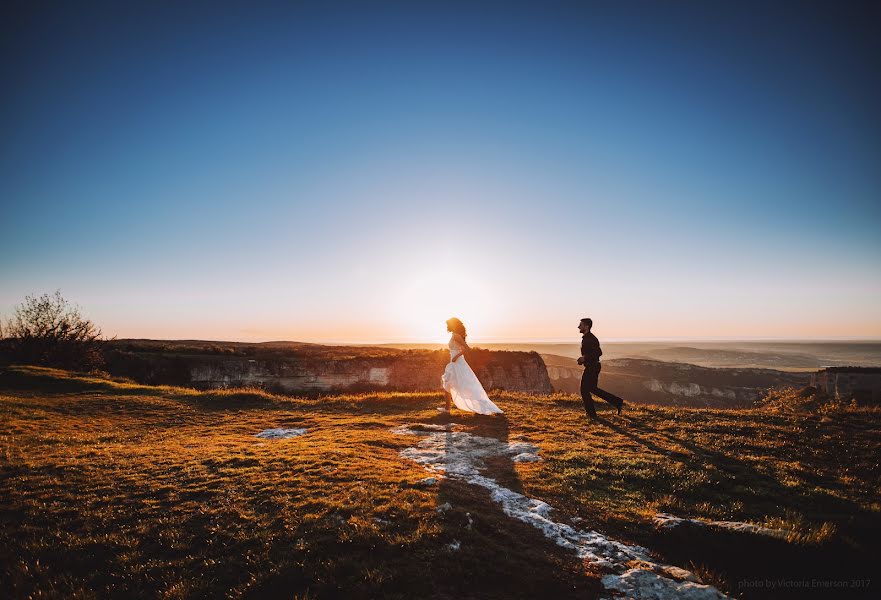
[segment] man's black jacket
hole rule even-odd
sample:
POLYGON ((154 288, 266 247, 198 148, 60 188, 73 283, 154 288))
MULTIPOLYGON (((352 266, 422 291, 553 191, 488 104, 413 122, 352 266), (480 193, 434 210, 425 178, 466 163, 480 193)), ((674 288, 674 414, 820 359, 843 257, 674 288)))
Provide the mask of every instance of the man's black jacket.
POLYGON ((584 365, 598 363, 602 352, 598 338, 590 332, 583 335, 581 350, 584 365))

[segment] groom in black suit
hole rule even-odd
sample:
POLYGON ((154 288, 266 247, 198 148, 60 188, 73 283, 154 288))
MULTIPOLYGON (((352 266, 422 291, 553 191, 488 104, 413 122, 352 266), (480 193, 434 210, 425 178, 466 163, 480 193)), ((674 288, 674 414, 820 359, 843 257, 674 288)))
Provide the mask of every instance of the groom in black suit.
POLYGON ((581 347, 581 356, 577 363, 585 367, 581 382, 581 393, 587 415, 591 420, 596 419, 597 415, 592 396, 596 395, 617 408, 617 412, 620 416, 623 405, 623 400, 615 395, 598 388, 598 379, 601 368, 600 357, 602 353, 599 341, 591 332, 593 321, 589 318, 582 318, 578 327, 583 336, 581 347))

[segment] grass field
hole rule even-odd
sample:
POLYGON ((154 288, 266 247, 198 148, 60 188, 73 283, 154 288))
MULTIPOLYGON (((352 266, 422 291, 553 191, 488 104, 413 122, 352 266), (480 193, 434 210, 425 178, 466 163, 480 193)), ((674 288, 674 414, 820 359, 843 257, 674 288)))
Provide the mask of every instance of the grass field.
POLYGON ((587 426, 580 400, 572 396, 492 395, 506 416, 438 415, 441 394, 374 394, 295 399, 249 390, 202 392, 170 387, 151 387, 32 367, 7 367, 0 374, 0 580, 8 597, 80 598, 103 597, 440 597, 608 597, 600 582, 604 570, 552 542, 537 529, 507 516, 486 490, 449 477, 425 486, 426 470, 398 454, 415 440, 390 430, 407 423, 444 424, 452 421, 458 430, 506 441, 526 441, 540 447, 541 462, 521 463, 498 457, 487 462, 486 474, 508 488, 551 504, 556 520, 595 529, 624 542, 644 545, 666 562, 686 568, 730 595, 749 597, 804 597, 806 589, 762 589, 751 583, 767 577, 783 581, 851 581, 837 590, 848 597, 871 596, 881 582, 870 580, 881 545, 881 457, 881 411, 861 408, 806 414, 757 410, 711 410, 640 407, 587 426), (726 533, 699 527, 658 531, 651 522, 658 511, 702 519, 745 521, 784 532, 781 537, 726 533), (268 441, 254 435, 274 427, 305 427, 305 436, 268 441))

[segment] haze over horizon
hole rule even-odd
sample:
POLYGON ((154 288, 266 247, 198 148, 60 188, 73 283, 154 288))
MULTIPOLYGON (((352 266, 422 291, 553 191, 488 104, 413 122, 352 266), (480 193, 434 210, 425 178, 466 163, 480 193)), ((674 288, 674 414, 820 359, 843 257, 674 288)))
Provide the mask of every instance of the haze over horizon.
MULTIPOLYGON (((881 344, 881 338, 863 338, 859 337, 845 338, 749 338, 745 337, 739 338, 732 337, 728 338, 603 338, 603 343, 620 344, 670 344, 691 343, 703 345, 719 344, 782 343, 808 344, 813 343, 828 343, 881 344)), ((172 341, 176 342, 189 341, 248 343, 302 343, 335 345, 382 346, 445 345, 447 340, 438 341, 411 339, 364 341, 342 339, 338 340, 268 339, 236 339, 158 338, 138 338, 124 337, 119 339, 148 339, 154 341, 172 341)), ((485 339, 468 337, 471 344, 514 345, 580 345, 580 333, 574 337, 562 338, 497 338, 485 339)))
POLYGON ((622 3, 446 3, 442 5, 297 3, 200 7, 196 4, 116 3, 90 7, 12 2, 0 9, 0 72, 6 87, 0 101, 0 316, 8 317, 26 295, 60 290, 109 335, 126 338, 375 343, 445 342, 445 318, 459 316, 474 340, 576 340, 578 318, 590 315, 602 340, 881 339, 881 49, 879 5, 855 2, 646 3, 637 11, 622 3))

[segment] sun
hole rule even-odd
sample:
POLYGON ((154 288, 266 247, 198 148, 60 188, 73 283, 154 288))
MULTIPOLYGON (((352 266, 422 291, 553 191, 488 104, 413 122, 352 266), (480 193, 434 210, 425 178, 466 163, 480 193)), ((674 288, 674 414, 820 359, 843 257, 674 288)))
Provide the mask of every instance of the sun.
POLYGON ((401 286, 391 304, 396 312, 391 316, 398 331, 402 331, 402 337, 422 342, 445 343, 449 338, 445 323, 452 316, 460 318, 468 329, 469 335, 487 330, 490 320, 494 318, 493 296, 488 286, 472 274, 462 270, 449 268, 434 270, 411 277, 401 286))

